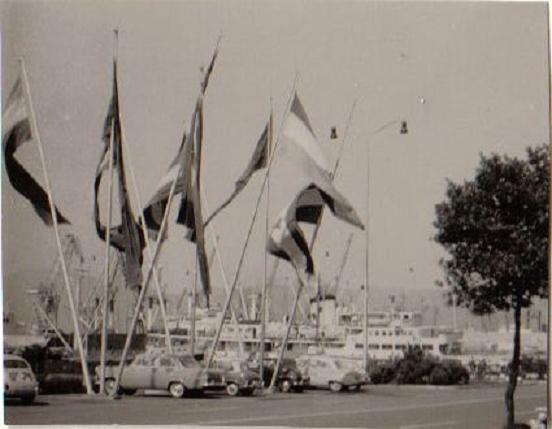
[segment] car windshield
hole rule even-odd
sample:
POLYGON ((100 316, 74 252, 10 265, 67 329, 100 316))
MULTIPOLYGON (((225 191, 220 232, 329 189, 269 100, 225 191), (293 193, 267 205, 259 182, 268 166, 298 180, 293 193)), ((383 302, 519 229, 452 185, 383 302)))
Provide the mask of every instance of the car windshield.
POLYGON ((199 363, 191 356, 187 355, 183 356, 179 356, 178 358, 182 365, 187 368, 195 368, 199 367, 199 363))
POLYGON ((4 367, 9 369, 20 368, 28 369, 28 366, 24 361, 20 360, 16 360, 10 359, 12 360, 6 360, 4 363, 4 367))

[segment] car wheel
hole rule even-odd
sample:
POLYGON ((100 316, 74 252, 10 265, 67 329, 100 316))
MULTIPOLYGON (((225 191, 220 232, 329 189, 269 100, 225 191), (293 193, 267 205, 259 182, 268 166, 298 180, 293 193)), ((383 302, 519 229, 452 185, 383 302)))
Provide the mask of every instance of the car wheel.
POLYGON ((298 393, 302 393, 304 389, 302 386, 297 386, 299 387, 294 388, 294 392, 298 393))
MULTIPOLYGON (((109 378, 105 380, 105 391, 108 396, 113 396, 115 393, 115 379, 113 378, 109 378)), ((122 390, 119 386, 118 393, 122 393, 122 390)))
POLYGON ((177 398, 181 398, 183 397, 185 392, 185 388, 183 384, 179 382, 174 382, 169 385, 169 391, 172 397, 177 398))
POLYGON ((290 381, 286 379, 287 380, 283 380, 280 385, 280 389, 283 393, 287 393, 290 392, 292 386, 290 381))
POLYGON ((34 395, 29 395, 21 398, 21 400, 22 404, 27 405, 33 404, 35 397, 34 395))
POLYGON ((233 396, 233 397, 237 396, 240 392, 239 386, 235 383, 229 383, 226 387, 226 391, 229 396, 233 396))
POLYGON ((131 396, 135 394, 137 390, 135 389, 124 389, 122 390, 125 395, 127 395, 131 396))
POLYGON ((341 383, 337 382, 330 382, 329 385, 330 390, 333 392, 339 392, 341 391, 343 387, 341 383))

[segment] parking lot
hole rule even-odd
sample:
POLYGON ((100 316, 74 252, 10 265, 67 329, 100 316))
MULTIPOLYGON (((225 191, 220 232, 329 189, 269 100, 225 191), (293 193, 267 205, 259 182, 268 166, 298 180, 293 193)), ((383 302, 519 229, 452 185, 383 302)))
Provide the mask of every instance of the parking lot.
MULTIPOLYGON (((73 395, 40 395, 33 406, 23 406, 11 401, 5 408, 5 423, 10 424, 177 424, 203 425, 343 427, 385 428, 415 429, 420 428, 476 428, 487 429, 500 427, 504 413, 503 398, 505 385, 475 385, 438 388, 423 386, 368 386, 361 392, 344 392, 336 394, 325 390, 310 390, 300 394, 276 394, 253 397, 229 397, 222 394, 207 394, 202 396, 174 399, 165 394, 125 396, 118 401, 99 396, 73 395)), ((516 421, 525 422, 535 416, 535 407, 545 405, 546 385, 542 383, 518 385, 516 400, 516 421)))

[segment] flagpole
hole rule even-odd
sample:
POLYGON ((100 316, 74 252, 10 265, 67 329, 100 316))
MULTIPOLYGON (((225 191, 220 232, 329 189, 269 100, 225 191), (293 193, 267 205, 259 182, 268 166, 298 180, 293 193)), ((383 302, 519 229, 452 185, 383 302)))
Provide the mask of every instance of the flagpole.
POLYGON ((84 354, 82 340, 80 336, 79 326, 74 303, 65 259, 60 239, 56 209, 53 202, 53 198, 50 185, 42 143, 40 139, 39 133, 31 96, 24 60, 21 57, 20 62, 25 89, 25 94, 27 101, 31 121, 32 133, 36 140, 43 171, 43 175, 55 233, 56 241, 60 259, 64 281, 72 318, 74 333, 77 337, 77 346, 81 364, 87 394, 93 394, 86 360, 84 354))
POLYGON ((109 311, 108 313, 109 301, 109 276, 110 254, 110 237, 112 214, 113 182, 113 165, 114 121, 112 121, 108 154, 109 152, 108 195, 107 220, 106 229, 105 252, 104 279, 104 284, 103 293, 104 297, 102 317, 101 347, 100 350, 100 393, 105 393, 105 370, 107 342, 109 311))
MULTIPOLYGON (((552 126, 552 44, 551 40, 552 26, 552 17, 550 11, 550 0, 547 3, 547 21, 548 69, 549 79, 548 83, 549 131, 549 211, 549 244, 552 240, 552 154, 552 126)), ((548 319, 547 340, 548 348, 547 353, 548 357, 547 396, 548 421, 550 422, 550 417, 552 413, 552 358, 551 348, 552 340, 552 332, 550 328, 552 325, 552 301, 551 297, 552 287, 552 251, 549 245, 548 252, 548 303, 547 301, 548 319)))
MULTIPOLYGON (((264 390, 264 365, 265 347, 267 315, 267 280, 268 258, 268 252, 264 251, 264 268, 263 283, 261 299, 261 329, 260 352, 259 361, 260 359, 260 379, 264 390)), ((266 209, 265 222, 265 243, 267 243, 269 238, 269 224, 270 202, 270 172, 268 172, 267 177, 266 209)), ((273 127, 273 115, 272 96, 270 99, 270 113, 268 135, 268 139, 269 157, 272 151, 273 127)))
POLYGON ((296 266, 294 264, 294 268, 299 279, 299 285, 295 297, 294 303, 292 308, 292 312, 289 319, 286 331, 286 334, 283 341, 272 377, 268 390, 273 391, 278 375, 279 370, 284 356, 290 334, 292 325, 295 318, 297 307, 301 292, 304 286, 304 283, 300 273, 298 271, 296 266))
MULTIPOLYGON (((137 186, 137 182, 128 145, 124 145, 124 148, 126 148, 128 165, 131 177, 131 181, 133 186, 133 190, 139 209, 139 220, 146 246, 146 254, 151 262, 152 257, 149 237, 143 213, 143 207, 141 201, 140 194, 137 186)), ((166 308, 160 283, 157 268, 155 265, 153 272, 154 285, 159 299, 161 314, 164 326, 165 336, 165 343, 170 353, 172 353, 172 345, 169 327, 168 326, 166 308)), ((122 121, 120 119, 122 137, 124 141, 125 139, 124 129, 122 121)))
POLYGON ((259 207, 275 153, 279 142, 279 138, 282 131, 284 122, 288 114, 291 107, 292 98, 295 92, 298 76, 298 74, 296 74, 292 88, 279 130, 278 137, 276 140, 274 149, 269 157, 267 168, 256 203, 255 208, 246 237, 245 242, 243 247, 230 291, 226 299, 220 323, 217 329, 215 336, 208 358, 206 368, 209 368, 212 362, 220 337, 227 312, 234 292, 236 287, 248 244, 258 212, 259 207))
MULTIPOLYGON (((218 262, 220 270, 222 275, 225 288, 227 295, 230 291, 230 287, 224 267, 218 246, 218 241, 214 227, 210 223, 209 230, 214 244, 214 252, 218 262)), ((231 313, 232 321, 237 327, 238 344, 239 348, 240 357, 244 354, 244 349, 240 330, 238 325, 238 321, 235 310, 230 304, 230 309, 231 313)), ((208 203, 203 189, 202 187, 201 192, 206 210, 208 210, 208 203)))
POLYGON ((162 245, 168 219, 168 217, 174 196, 178 179, 180 175, 181 167, 180 168, 172 183, 169 193, 163 217, 151 262, 148 269, 145 281, 142 287, 134 310, 130 328, 128 332, 117 372, 113 394, 116 395, 118 391, 124 365, 138 318, 149 282, 152 276, 153 270, 159 256, 162 245))
POLYGON ((197 286, 198 268, 198 264, 197 251, 196 254, 194 268, 194 280, 192 284, 192 293, 191 298, 192 302, 190 318, 190 327, 191 331, 190 336, 190 352, 193 356, 195 351, 196 329, 196 316, 197 294, 197 286))

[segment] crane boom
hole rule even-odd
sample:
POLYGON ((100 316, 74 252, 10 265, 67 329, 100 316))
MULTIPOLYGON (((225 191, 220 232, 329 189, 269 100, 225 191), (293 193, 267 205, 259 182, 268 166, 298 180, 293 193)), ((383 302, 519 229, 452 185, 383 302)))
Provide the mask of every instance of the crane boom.
POLYGON ((333 293, 334 297, 335 295, 336 297, 339 286, 342 275, 347 261, 352 241, 353 237, 353 233, 350 233, 350 234, 347 241, 345 250, 343 258, 341 263, 338 269, 338 271, 334 280, 333 293))

